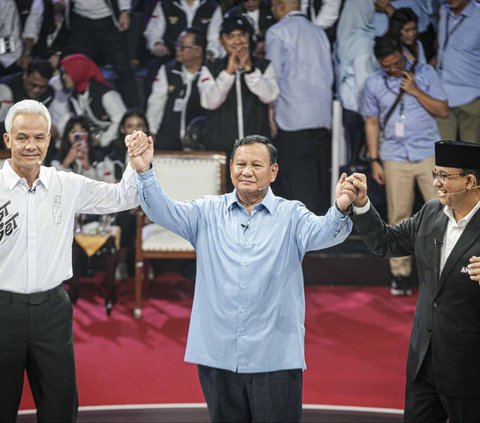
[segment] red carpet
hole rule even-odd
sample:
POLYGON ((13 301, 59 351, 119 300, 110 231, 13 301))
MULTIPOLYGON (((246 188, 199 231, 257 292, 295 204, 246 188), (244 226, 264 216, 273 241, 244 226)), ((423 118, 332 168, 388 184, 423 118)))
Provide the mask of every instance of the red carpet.
MULTIPOLYGON (((82 287, 79 300, 75 308, 74 333, 80 405, 148 404, 169 403, 193 403, 204 402, 196 375, 196 367, 183 361, 193 289, 192 283, 187 281, 154 283, 150 301, 145 304, 142 321, 133 320, 132 282, 124 282, 119 288, 119 300, 110 317, 105 314, 102 297, 97 294, 95 285, 91 284, 82 287)), ((307 368, 304 377, 304 403, 396 408, 403 409, 404 372, 409 334, 416 298, 392 298, 387 288, 376 288, 306 286, 307 313, 306 324, 307 336, 306 340, 307 368)), ((27 384, 20 409, 32 409, 34 405, 27 384)))

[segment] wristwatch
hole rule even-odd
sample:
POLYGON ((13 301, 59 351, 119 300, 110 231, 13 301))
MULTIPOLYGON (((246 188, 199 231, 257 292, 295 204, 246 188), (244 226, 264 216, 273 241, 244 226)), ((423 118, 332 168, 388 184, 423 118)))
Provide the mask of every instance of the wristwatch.
POLYGON ((336 201, 334 202, 335 206, 338 211, 345 216, 351 216, 353 213, 353 206, 351 203, 345 211, 341 210, 338 205, 336 201))

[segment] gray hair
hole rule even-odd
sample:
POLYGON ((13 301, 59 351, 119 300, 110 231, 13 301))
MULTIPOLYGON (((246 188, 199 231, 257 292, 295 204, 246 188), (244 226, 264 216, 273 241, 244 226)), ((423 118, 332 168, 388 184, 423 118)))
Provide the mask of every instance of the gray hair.
POLYGON ((27 99, 16 103, 10 108, 5 119, 5 130, 10 136, 14 118, 20 114, 31 115, 39 115, 43 116, 46 120, 48 125, 48 132, 51 128, 51 117, 49 112, 45 105, 35 100, 27 99))

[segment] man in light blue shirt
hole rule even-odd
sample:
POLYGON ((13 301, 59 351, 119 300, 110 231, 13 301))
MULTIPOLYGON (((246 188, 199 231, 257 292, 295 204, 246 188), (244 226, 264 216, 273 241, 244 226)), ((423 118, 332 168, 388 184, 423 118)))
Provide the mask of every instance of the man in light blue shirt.
POLYGON ((272 13, 279 22, 269 28, 266 34, 266 56, 274 66, 280 90, 280 94, 274 105, 274 126, 276 130, 275 144, 279 153, 279 163, 282 168, 279 183, 280 194, 286 198, 302 201, 308 209, 318 214, 324 214, 330 205, 331 118, 333 73, 329 42, 324 31, 309 21, 300 10, 300 0, 272 0, 272 13))
POLYGON ((436 67, 448 97, 450 111, 447 119, 438 119, 439 128, 443 139, 455 139, 466 142, 480 143, 480 5, 473 0, 449 0, 440 8, 440 18, 438 28, 438 51, 436 63, 436 67))
MULTIPOLYGON (((434 116, 445 117, 448 113, 448 106, 445 93, 434 69, 428 65, 417 63, 414 74, 406 69, 406 61, 402 53, 402 45, 395 37, 383 36, 375 42, 374 52, 382 68, 369 77, 365 85, 362 111, 366 121, 366 139, 371 162, 372 177, 380 184, 385 184, 389 223, 396 224, 410 217, 412 213, 415 195, 415 183, 417 183, 425 201, 434 198, 436 194, 431 182, 431 171, 434 165, 434 142, 440 138, 434 116), (396 107, 392 108, 401 92, 403 93, 396 107)), ((390 259, 390 270, 392 278, 392 295, 410 295, 411 258, 407 257, 390 259)))
POLYGON ((196 201, 176 202, 166 196, 150 167, 154 147, 146 154, 132 158, 132 164, 137 170, 138 189, 142 207, 150 219, 189 240, 196 250, 197 258, 196 284, 185 358, 186 361, 198 364, 199 376, 212 421, 301 421, 302 372, 305 368, 304 345, 305 328, 304 323, 305 309, 304 286, 301 263, 306 252, 326 248, 344 242, 351 230, 351 223, 347 214, 356 195, 352 184, 345 184, 346 174, 342 175, 337 185, 335 205, 329 209, 325 216, 316 216, 298 201, 291 201, 275 196, 270 188, 278 173, 276 149, 266 137, 251 135, 237 141, 234 146, 230 166, 234 192, 220 196, 206 196, 196 201))

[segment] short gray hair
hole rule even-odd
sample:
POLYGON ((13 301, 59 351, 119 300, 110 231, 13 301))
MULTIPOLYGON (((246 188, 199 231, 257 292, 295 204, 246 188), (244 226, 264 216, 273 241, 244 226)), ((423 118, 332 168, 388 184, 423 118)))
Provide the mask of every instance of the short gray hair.
POLYGON ((39 115, 43 116, 46 120, 48 125, 48 132, 51 128, 51 117, 49 112, 45 105, 35 100, 27 99, 16 103, 10 108, 5 119, 5 130, 10 136, 14 118, 20 114, 31 115, 39 115))

